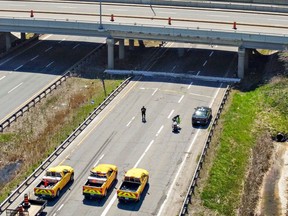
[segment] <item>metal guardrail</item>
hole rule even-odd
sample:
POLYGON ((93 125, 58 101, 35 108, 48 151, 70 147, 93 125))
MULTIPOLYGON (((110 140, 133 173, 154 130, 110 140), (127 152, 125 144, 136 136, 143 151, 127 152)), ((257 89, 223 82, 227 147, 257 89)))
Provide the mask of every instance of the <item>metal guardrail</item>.
POLYGON ((0 132, 3 132, 6 127, 8 127, 20 117, 23 116, 24 113, 30 110, 31 107, 33 107, 50 93, 59 86, 63 82, 67 79, 68 76, 66 72, 65 75, 64 75, 57 80, 57 81, 52 84, 26 104, 13 114, 7 119, 0 124, 0 132))
POLYGON ((119 94, 130 81, 132 77, 129 77, 121 83, 121 85, 114 90, 93 112, 89 115, 79 127, 75 129, 73 133, 64 141, 60 144, 52 154, 28 177, 27 176, 26 180, 19 185, 16 190, 15 190, 1 203, 0 208, 0 215, 16 200, 41 173, 48 168, 49 165, 64 151, 80 133, 84 130, 101 111, 119 94))
POLYGON ((200 175, 200 172, 203 166, 208 149, 210 145, 213 134, 219 118, 225 103, 226 103, 226 101, 230 92, 231 88, 229 85, 223 97, 223 98, 213 122, 212 127, 206 140, 206 143, 202 151, 202 153, 197 165, 197 167, 195 171, 191 182, 187 192, 179 215, 181 216, 185 216, 188 212, 188 207, 192 202, 192 196, 194 193, 195 188, 197 185, 197 181, 200 175))
POLYGON ((101 45, 97 47, 94 49, 83 58, 76 63, 71 67, 58 79, 52 84, 36 96, 31 100, 24 105, 18 110, 4 121, 0 123, 0 133, 4 131, 4 129, 8 127, 20 117, 24 115, 24 113, 28 111, 38 103, 50 93, 54 90, 65 81, 69 77, 70 73, 72 73, 78 69, 84 64, 88 62, 91 57, 101 48, 105 46, 105 44, 101 44, 101 45))

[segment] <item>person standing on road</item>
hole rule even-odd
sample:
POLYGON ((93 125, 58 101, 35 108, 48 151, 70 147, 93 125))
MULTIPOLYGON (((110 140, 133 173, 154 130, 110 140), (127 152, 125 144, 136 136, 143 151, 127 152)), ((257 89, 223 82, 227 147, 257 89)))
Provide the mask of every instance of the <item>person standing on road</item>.
POLYGON ((144 121, 146 118, 146 108, 144 106, 141 108, 142 120, 144 121))

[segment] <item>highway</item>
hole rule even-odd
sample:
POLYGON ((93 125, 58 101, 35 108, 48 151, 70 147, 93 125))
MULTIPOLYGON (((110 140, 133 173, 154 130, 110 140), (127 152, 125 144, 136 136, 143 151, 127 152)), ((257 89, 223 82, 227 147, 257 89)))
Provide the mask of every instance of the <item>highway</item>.
MULTIPOLYGON (((186 190, 197 162, 197 158, 202 150, 208 130, 204 128, 191 128, 191 117, 194 107, 201 105, 212 106, 215 115, 226 85, 219 83, 207 83, 194 80, 171 80, 148 78, 135 78, 116 98, 68 148, 51 166, 58 164, 71 165, 75 170, 75 181, 62 195, 59 200, 50 201, 45 209, 48 215, 145 215, 175 215, 179 212, 183 199, 186 190), (113 190, 109 192, 107 199, 99 201, 85 200, 81 192, 82 186, 85 182, 91 168, 100 163, 112 163, 119 167, 118 181, 113 190), (118 204, 115 194, 124 172, 133 167, 140 167, 148 170, 150 174, 149 186, 145 191, 140 202, 133 204, 118 204), (172 133, 171 124, 171 117, 179 113, 182 118, 181 126, 182 130, 179 134, 172 133), (144 104, 147 108, 147 123, 141 123, 140 109, 144 104)), ((26 192, 32 194, 33 188, 39 180, 36 180, 26 192)))
POLYGON ((79 42, 79 38, 75 37, 56 35, 44 35, 35 45, 30 47, 27 49, 16 54, 14 53, 0 61, 0 110, 1 108, 0 117, 0 123, 8 115, 13 113, 28 100, 37 95, 37 93, 50 84, 55 80, 74 64, 102 43, 105 42, 105 39, 97 38, 81 38, 79 42))
MULTIPOLYGON (((123 4, 112 4, 102 3, 102 16, 103 24, 110 23, 111 16, 113 13, 114 23, 143 25, 158 26, 168 26, 168 17, 172 19, 171 26, 176 27, 203 28, 225 30, 231 30, 233 22, 237 22, 237 30, 251 32, 278 34, 288 34, 288 23, 287 14, 255 12, 247 11, 232 11, 212 9, 201 9, 178 7, 150 6, 123 4)), ((47 2, 43 3, 26 1, 17 2, 13 1, 0 1, 1 17, 14 17, 29 18, 31 9, 35 12, 33 14, 35 19, 52 19, 63 20, 67 19, 71 21, 73 20, 84 21, 99 22, 100 9, 99 4, 91 2, 47 2)))
MULTIPOLYGON (((179 80, 160 78, 136 77, 65 151, 55 160, 51 166, 60 164, 71 165, 75 170, 75 182, 63 192, 60 198, 49 202, 45 210, 48 215, 76 215, 175 215, 179 213, 186 191, 205 141, 208 132, 207 128, 193 128, 191 124, 191 116, 195 107, 203 105, 212 107, 214 116, 227 85, 221 83, 205 82, 197 80, 183 79, 179 80), (81 191, 82 187, 92 167, 100 163, 112 163, 119 167, 118 181, 114 188, 110 191, 107 198, 98 202, 84 200, 81 191), (150 184, 146 189, 140 203, 130 204, 118 204, 115 193, 125 172, 132 167, 140 167, 148 170, 150 174, 150 184), (179 113, 182 119, 181 125, 182 129, 178 135, 171 132, 171 117, 179 113), (147 123, 141 123, 140 109, 144 104, 147 108, 147 123)), ((27 100, 93 49, 97 47, 97 44, 78 42, 73 38, 66 36, 52 36, 16 56, 10 56, 0 62, 0 88, 1 119, 27 100)), ((189 71, 196 75, 206 75, 233 76, 235 67, 237 53, 216 51, 212 44, 209 51, 197 50, 193 44, 186 53, 187 58, 184 64, 169 51, 149 69, 153 71, 161 71, 178 72, 189 71)), ((14 10, 10 12, 2 12, 2 16, 22 16, 31 10, 32 4, 36 15, 42 18, 76 18, 76 15, 72 15, 37 13, 37 10, 54 11, 73 11, 73 13, 95 12, 100 5, 72 3, 46 3, 42 5, 36 2, 30 2, 0 1, 1 10, 14 10), (26 10, 26 13, 19 13, 15 11, 26 10)), ((164 8, 137 7, 131 11, 131 6, 108 5, 103 5, 106 21, 110 20, 110 13, 135 16, 147 16, 146 9, 150 11, 150 20, 140 18, 146 22, 151 22, 151 17, 166 17, 164 8)), ((187 16, 191 19, 207 19, 208 15, 202 15, 181 9, 173 9, 178 18, 187 16)), ((41 179, 37 179, 25 192, 33 195, 33 188, 41 179)), ((95 20, 96 16, 86 16, 78 14, 77 19, 95 20)), ((223 12, 213 11, 215 20, 224 20, 224 15, 216 15, 223 12)), ((21 195, 10 207, 15 207, 22 199, 21 195)), ((153 18, 153 22, 156 21, 166 25, 167 20, 157 20, 153 18)), ((244 15, 238 14, 239 18, 245 21, 244 15)), ((133 17, 120 19, 132 21, 133 17)), ((205 24, 211 27, 211 23, 205 24)))

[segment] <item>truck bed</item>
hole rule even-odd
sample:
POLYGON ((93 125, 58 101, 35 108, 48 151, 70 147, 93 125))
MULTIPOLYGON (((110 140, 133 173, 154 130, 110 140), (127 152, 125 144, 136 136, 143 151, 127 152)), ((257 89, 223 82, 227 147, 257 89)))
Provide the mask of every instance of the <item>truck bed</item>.
POLYGON ((45 188, 47 189, 51 189, 57 184, 55 183, 48 183, 46 187, 45 186, 44 181, 42 181, 35 187, 38 188, 43 188, 41 189, 45 188))
POLYGON ((101 188, 104 183, 95 183, 87 181, 85 185, 86 186, 94 187, 101 188))
POLYGON ((137 191, 140 185, 140 183, 130 182, 123 182, 120 187, 120 190, 124 191, 135 192, 137 191))

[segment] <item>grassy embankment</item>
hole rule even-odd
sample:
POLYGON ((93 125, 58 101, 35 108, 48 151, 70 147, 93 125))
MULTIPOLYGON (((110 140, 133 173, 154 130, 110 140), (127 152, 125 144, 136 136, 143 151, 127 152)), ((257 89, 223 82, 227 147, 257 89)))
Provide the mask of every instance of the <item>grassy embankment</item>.
POLYGON ((15 174, 11 175, 11 180, 6 184, 0 186, 0 202, 6 198, 8 193, 12 191, 19 184, 23 181, 25 177, 32 173, 35 168, 50 154, 54 151, 54 149, 70 135, 73 130, 78 127, 89 114, 105 99, 106 95, 113 91, 123 80, 105 80, 105 92, 103 87, 103 83, 99 80, 70 78, 54 92, 29 112, 21 118, 6 131, 0 135, 0 142, 1 148, 0 155, 2 168, 9 163, 16 163, 20 164, 21 169, 15 170, 15 174), (90 103, 93 99, 94 103, 90 103), (5 162, 3 167, 3 162, 5 162))
POLYGON ((273 136, 280 132, 288 133, 288 105, 288 79, 283 77, 249 92, 232 91, 231 96, 231 103, 229 109, 225 111, 221 117, 223 124, 221 135, 214 162, 211 168, 208 179, 201 194, 201 198, 205 206, 221 215, 236 215, 235 211, 239 206, 243 188, 243 183, 249 162, 249 158, 251 155, 251 150, 256 144, 257 137, 261 136, 263 131, 268 131, 273 136))

